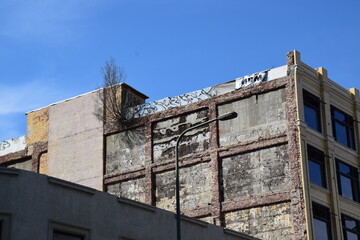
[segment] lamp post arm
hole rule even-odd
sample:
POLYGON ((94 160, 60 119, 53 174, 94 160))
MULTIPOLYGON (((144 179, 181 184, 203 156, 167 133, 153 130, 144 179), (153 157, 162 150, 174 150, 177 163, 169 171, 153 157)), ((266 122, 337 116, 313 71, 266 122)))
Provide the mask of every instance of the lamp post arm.
POLYGON ((200 124, 191 127, 182 132, 177 139, 175 149, 176 160, 175 162, 176 182, 176 213, 177 233, 177 239, 179 240, 181 239, 180 214, 180 189, 179 170, 179 144, 182 137, 188 132, 197 128, 201 127, 210 123, 218 120, 218 118, 214 118, 216 119, 209 120, 200 124))
POLYGON ((218 120, 223 121, 224 121, 236 118, 238 114, 235 112, 231 112, 222 115, 218 117, 204 122, 197 125, 191 127, 185 130, 181 133, 177 139, 175 149, 175 157, 176 155, 175 164, 176 184, 176 190, 175 188, 176 196, 176 212, 177 240, 181 240, 181 232, 180 205, 180 189, 179 168, 179 144, 182 137, 188 132, 192 130, 203 126, 210 123, 218 120))

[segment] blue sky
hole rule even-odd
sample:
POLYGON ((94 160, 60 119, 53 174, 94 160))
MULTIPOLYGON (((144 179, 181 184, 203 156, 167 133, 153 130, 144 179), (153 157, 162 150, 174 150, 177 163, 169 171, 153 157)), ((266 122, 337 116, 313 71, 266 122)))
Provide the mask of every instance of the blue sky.
POLYGON ((0 0, 0 141, 25 135, 26 119, 25 112, 71 97, 94 90, 102 82, 100 69, 111 56, 125 69, 127 76, 127 83, 150 97, 150 101, 165 97, 178 95, 231 80, 235 78, 270 68, 286 64, 286 52, 296 49, 301 52, 302 60, 314 68, 322 66, 328 69, 330 78, 347 88, 354 87, 360 89, 359 68, 360 70, 360 0, 330 1, 316 1, 204 0, 30 0, 0 0))

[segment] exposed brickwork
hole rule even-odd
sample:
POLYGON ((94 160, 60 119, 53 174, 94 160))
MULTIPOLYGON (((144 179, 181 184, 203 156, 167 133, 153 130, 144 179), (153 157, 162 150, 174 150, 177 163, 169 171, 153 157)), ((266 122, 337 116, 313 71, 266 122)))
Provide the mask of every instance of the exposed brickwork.
POLYGON ((31 169, 35 172, 39 172, 40 158, 43 153, 47 152, 48 146, 48 142, 37 142, 33 144, 28 148, 32 148, 32 153, 33 165, 33 169, 31 169))
POLYGON ((224 212, 229 212, 241 209, 243 209, 262 206, 267 205, 271 203, 279 203, 289 201, 291 200, 290 193, 291 192, 284 192, 267 194, 261 195, 257 195, 245 198, 242 198, 241 201, 240 201, 236 199, 231 201, 227 201, 222 203, 222 207, 224 212))
MULTIPOLYGON (((27 147, 23 150, 13 153, 8 154, 0 157, 0 165, 3 166, 10 166, 19 162, 20 162, 31 159, 31 162, 30 167, 24 165, 25 169, 26 170, 30 170, 34 172, 38 172, 39 168, 40 156, 47 151, 47 147, 48 143, 46 142, 36 142, 27 147)), ((19 168, 24 169, 21 165, 18 165, 19 168)))
POLYGON ((24 158, 29 157, 29 155, 27 153, 27 149, 19 151, 18 152, 10 153, 6 155, 2 156, 0 156, 0 164, 3 165, 8 165, 8 163, 12 162, 17 161, 24 158))
POLYGON ((301 168, 300 146, 299 139, 299 134, 296 119, 297 121, 297 111, 295 99, 296 99, 295 81, 294 78, 290 78, 288 84, 286 88, 286 97, 288 112, 288 139, 289 137, 288 151, 292 153, 289 155, 290 159, 291 189, 292 187, 291 196, 291 211, 293 219, 295 239, 307 239, 306 227, 305 206, 302 179, 303 174, 301 168))
MULTIPOLYGON (((303 239, 304 235, 300 233, 294 225, 304 220, 299 210, 291 208, 296 201, 302 201, 294 190, 293 185, 301 187, 294 176, 297 158, 287 156, 289 152, 299 147, 289 141, 295 137, 287 132, 297 126, 287 120, 294 110, 295 98, 289 94, 289 76, 275 80, 228 93, 187 105, 156 113, 140 118, 129 127, 145 126, 145 166, 132 169, 127 172, 107 174, 104 179, 104 185, 119 184, 133 179, 144 178, 145 192, 145 202, 174 211, 175 201, 174 156, 171 141, 175 141, 180 131, 178 125, 181 121, 187 125, 186 118, 190 114, 206 113, 203 119, 211 119, 226 111, 225 105, 239 101, 250 99, 256 104, 260 104, 259 98, 264 105, 258 106, 260 114, 263 108, 269 111, 269 117, 272 121, 265 123, 264 134, 258 134, 255 138, 232 142, 219 147, 219 123, 213 122, 202 132, 196 131, 198 135, 207 132, 206 139, 208 146, 197 151, 183 152, 180 158, 182 188, 182 213, 186 215, 231 228, 233 224, 229 224, 230 215, 235 220, 247 213, 262 211, 266 212, 266 209, 274 209, 279 212, 277 219, 284 214, 284 218, 280 219, 278 232, 289 239, 303 239), (221 187, 223 183, 221 178, 224 170, 221 159, 228 159, 228 163, 234 162, 235 155, 250 156, 252 152, 263 155, 260 167, 268 170, 268 180, 259 178, 256 182, 262 186, 263 191, 253 191, 253 195, 247 194, 241 195, 242 187, 238 193, 239 197, 226 198, 221 187), (167 148, 154 148, 153 144, 159 146, 163 138, 168 138, 167 148), (275 105, 268 105, 270 100, 276 98, 275 105), (168 131, 172 127, 178 131, 172 133, 168 131), (278 174, 277 180, 270 177, 274 174, 278 174), (196 185, 200 188, 202 192, 197 192, 196 185), (189 169, 197 169, 194 173, 189 169), (268 100, 267 96, 272 96, 268 100), (242 210, 243 215, 239 215, 242 210), (164 123, 165 128, 161 127, 164 123), (206 170, 207 174, 202 173, 206 170), (201 179, 200 175, 205 177, 201 179)), ((254 233, 267 239, 275 239, 276 226, 269 224, 269 233, 254 233)), ((104 131, 107 136, 127 129, 123 127, 113 127, 106 125, 104 131)), ((197 149, 198 145, 189 149, 197 149)), ((232 182, 237 183, 235 178, 232 182)), ((227 132, 231 135, 232 131, 227 132)), ((201 119, 197 117, 193 119, 201 119)))

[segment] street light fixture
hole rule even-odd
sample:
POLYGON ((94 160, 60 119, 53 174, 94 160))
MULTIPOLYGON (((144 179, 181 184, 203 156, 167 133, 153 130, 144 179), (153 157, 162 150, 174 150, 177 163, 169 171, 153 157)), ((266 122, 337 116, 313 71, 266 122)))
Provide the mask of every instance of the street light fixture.
POLYGON ((181 240, 181 233, 180 212, 180 192, 179 173, 179 153, 178 148, 179 150, 179 144, 182 137, 183 136, 188 132, 192 130, 203 126, 210 123, 218 120, 223 121, 224 121, 236 118, 238 114, 235 112, 231 112, 222 115, 218 117, 207 121, 197 125, 191 127, 182 132, 177 139, 176 144, 175 151, 176 159, 175 163, 176 181, 176 212, 177 240, 181 240))

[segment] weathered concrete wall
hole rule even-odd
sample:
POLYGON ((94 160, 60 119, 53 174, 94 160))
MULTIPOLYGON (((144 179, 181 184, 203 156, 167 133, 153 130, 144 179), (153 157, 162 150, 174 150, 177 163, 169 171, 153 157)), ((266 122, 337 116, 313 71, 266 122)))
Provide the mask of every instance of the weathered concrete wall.
POLYGON ((219 122, 219 141, 221 146, 225 146, 241 142, 258 140, 263 138, 286 133, 287 129, 286 111, 285 90, 284 88, 278 90, 256 95, 230 103, 218 106, 219 115, 223 114, 227 112, 235 111, 238 113, 238 117, 232 120, 219 122))
MULTIPOLYGON (((156 162, 173 159, 175 154, 175 148, 177 137, 185 130, 194 125, 202 122, 208 120, 208 110, 202 110, 189 114, 176 117, 166 120, 158 122, 153 125, 153 156, 154 162, 156 162)), ((183 137, 179 147, 179 153, 181 157, 188 154, 200 152, 209 149, 210 143, 210 135, 208 126, 205 126, 194 130, 190 132, 183 137)))
POLYGON ((289 158, 287 152, 287 144, 260 150, 225 158, 222 161, 222 171, 223 183, 224 201, 249 197, 255 195, 286 191, 290 190, 290 179, 289 158))
MULTIPOLYGON (((230 92, 184 106, 171 108, 170 100, 157 103, 153 106, 148 106, 156 112, 149 111, 130 128, 142 125, 145 130, 145 158, 143 167, 108 174, 104 179, 104 183, 108 186, 144 177, 145 193, 145 202, 171 211, 175 210, 175 198, 174 149, 177 137, 186 129, 194 125, 227 112, 234 111, 238 112, 239 117, 232 120, 218 123, 214 122, 203 128, 192 132, 182 140, 180 149, 181 163, 180 173, 182 213, 206 221, 229 227, 233 222, 235 226, 241 224, 239 220, 241 214, 250 218, 255 214, 257 219, 254 224, 268 224, 271 228, 262 230, 263 225, 257 225, 260 229, 255 233, 255 225, 251 228, 253 233, 268 239, 291 239, 298 235, 297 239, 303 239, 304 231, 296 230, 297 216, 301 214, 301 210, 293 210, 294 202, 302 199, 293 197, 294 184, 299 184, 294 179, 294 170, 298 161, 287 154, 290 148, 296 150, 297 145, 290 147, 290 141, 298 139, 289 134, 289 129, 297 128, 296 121, 288 119, 293 110, 294 97, 289 90, 289 83, 293 79, 286 77, 230 92), (270 224, 271 217, 262 222, 261 217, 265 218, 266 211, 277 211, 277 204, 290 203, 286 213, 289 221, 279 220, 279 227, 270 224), (167 111, 157 112, 162 103, 167 111), (284 237, 276 236, 276 231, 280 232, 284 237)), ((108 130, 105 134, 116 134, 120 131, 126 131, 126 128, 108 130)), ((128 188, 131 192, 130 197, 134 199, 137 191, 134 182, 132 188, 128 188)), ((117 186, 120 193, 121 186, 117 186)))
POLYGON ((113 194, 114 194, 120 197, 124 197, 130 199, 142 202, 145 202, 145 182, 144 178, 138 178, 140 179, 135 179, 126 181, 111 185, 107 186, 107 192, 113 194))
POLYGON ((23 136, 21 137, 12 139, 0 142, 0 156, 3 156, 7 154, 12 153, 23 150, 26 148, 26 143, 25 136, 23 136))
POLYGON ((27 159, 25 160, 21 160, 11 164, 7 165, 8 168, 14 168, 30 171, 32 171, 32 159, 27 159))
POLYGON ((144 127, 140 127, 138 128, 129 130, 116 134, 111 135, 106 137, 106 174, 118 173, 126 171, 130 169, 140 167, 144 167, 145 151, 145 142, 144 127))
POLYGON ((225 214, 226 227, 233 230, 243 232, 252 236, 256 237, 260 239, 283 239, 289 240, 294 239, 293 222, 290 210, 291 204, 288 202, 282 203, 248 209, 246 209, 228 213, 225 214))
POLYGON ((103 123, 97 120, 93 113, 95 108, 95 97, 96 91, 50 106, 49 113, 49 132, 47 172, 49 175, 81 184, 97 189, 102 190, 103 169, 103 123))
MULTIPOLYGON (((211 202, 212 195, 211 194, 211 183, 212 175, 211 170, 210 163, 202 163, 190 167, 180 168, 180 184, 181 206, 182 211, 189 211, 194 209, 199 208, 207 207, 211 202)), ((156 206, 164 209, 174 211, 175 209, 175 171, 168 171, 170 172, 161 173, 156 175, 156 206)))
POLYGON ((49 107, 48 107, 27 113, 27 126, 26 141, 28 145, 30 145, 36 142, 44 142, 48 141, 49 123, 49 107))

